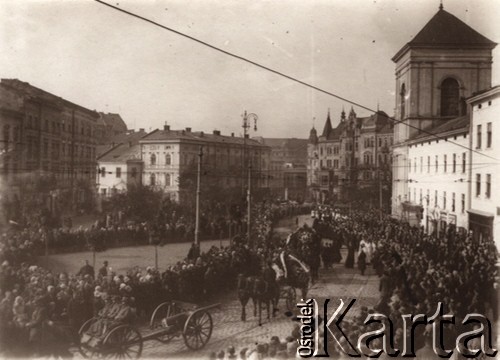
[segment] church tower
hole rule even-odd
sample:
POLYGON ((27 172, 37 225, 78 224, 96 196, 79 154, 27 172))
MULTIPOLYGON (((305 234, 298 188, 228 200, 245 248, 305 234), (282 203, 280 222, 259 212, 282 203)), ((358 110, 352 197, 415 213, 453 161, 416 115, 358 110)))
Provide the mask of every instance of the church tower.
POLYGON ((396 109, 395 118, 401 123, 396 123, 394 127, 393 172, 393 188, 392 211, 394 215, 400 214, 400 204, 406 200, 408 175, 406 167, 408 150, 406 143, 424 130, 432 133, 433 128, 449 120, 467 114, 467 109, 464 101, 474 93, 491 87, 492 52, 496 44, 473 29, 456 17, 444 10, 441 3, 438 11, 414 38, 400 49, 392 59, 396 65, 396 109))

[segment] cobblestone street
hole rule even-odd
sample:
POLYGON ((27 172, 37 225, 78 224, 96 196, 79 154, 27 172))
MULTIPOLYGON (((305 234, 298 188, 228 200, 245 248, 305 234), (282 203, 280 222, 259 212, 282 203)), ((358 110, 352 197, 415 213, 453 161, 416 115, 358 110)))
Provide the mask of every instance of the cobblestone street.
MULTIPOLYGON (((187 350, 181 337, 176 338, 170 343, 165 345, 154 341, 144 343, 143 357, 150 358, 207 358, 210 352, 224 350, 233 345, 237 351, 256 343, 269 341, 272 336, 276 335, 283 339, 289 335, 295 323, 284 314, 285 305, 284 300, 280 300, 280 311, 274 319, 264 321, 263 325, 259 327, 257 319, 252 316, 251 304, 247 305, 247 312, 250 318, 245 322, 240 321, 241 311, 241 306, 237 299, 235 291, 223 299, 220 310, 212 311, 214 326, 212 337, 205 348, 197 352, 187 350)), ((309 296, 317 299, 330 298, 333 306, 338 303, 338 299, 342 298, 345 301, 352 298, 357 300, 348 316, 353 316, 363 305, 373 305, 377 302, 378 290, 378 277, 368 270, 366 275, 362 277, 356 269, 345 269, 342 263, 332 269, 323 271, 320 279, 310 290, 309 296)))

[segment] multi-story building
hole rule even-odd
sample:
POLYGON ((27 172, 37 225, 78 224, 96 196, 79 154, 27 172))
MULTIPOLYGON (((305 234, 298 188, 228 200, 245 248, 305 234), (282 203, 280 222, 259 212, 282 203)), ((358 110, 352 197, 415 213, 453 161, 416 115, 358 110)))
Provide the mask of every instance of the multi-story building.
MULTIPOLYGON (((392 200, 392 212, 394 216, 402 218, 413 212, 413 218, 419 209, 410 203, 410 191, 418 190, 410 180, 408 164, 413 157, 421 158, 416 154, 410 155, 409 145, 423 134, 431 135, 447 122, 467 114, 466 99, 476 92, 490 88, 491 80, 492 49, 497 45, 448 12, 440 5, 439 10, 413 39, 401 48, 392 59, 396 65, 396 109, 395 118, 397 122, 394 128, 392 200)), ((448 147, 439 149, 441 158, 445 153, 452 157, 454 153, 461 154, 463 149, 456 145, 455 151, 448 147)), ((444 189, 429 188, 431 199, 435 190, 442 197, 444 189)))
POLYGON ((4 187, 8 187, 10 191, 3 193, 10 197, 7 201, 19 201, 19 194, 39 179, 45 179, 50 189, 50 207, 53 211, 66 205, 87 203, 91 200, 94 189, 96 168, 95 164, 95 129, 99 117, 98 113, 16 79, 2 79, 0 85, 0 103, 2 148, 0 157, 1 171, 0 176, 4 187))
POLYGON ((307 183, 306 179, 307 175, 307 171, 306 167, 307 161, 307 139, 285 138, 264 138, 260 137, 254 139, 271 148, 270 166, 269 175, 269 185, 271 193, 275 198, 279 198, 285 200, 303 201, 306 197, 307 183))
POLYGON ((163 129, 153 131, 139 141, 141 149, 141 157, 144 163, 142 184, 161 189, 173 199, 182 202, 186 198, 194 194, 196 190, 197 167, 200 150, 202 148, 202 186, 224 192, 228 196, 232 190, 244 192, 250 177, 252 190, 255 194, 260 191, 268 191, 269 183, 270 148, 248 137, 224 136, 219 131, 215 130, 211 134, 200 131, 195 132, 188 128, 184 130, 171 130, 167 124, 163 129), (251 165, 250 172, 247 164, 251 165))
MULTIPOLYGON (((468 222, 467 213, 469 197, 468 184, 469 156, 468 152, 469 142, 469 117, 465 115, 448 121, 432 129, 432 134, 422 133, 414 136, 407 142, 408 148, 408 160, 405 167, 407 176, 408 190, 406 200, 403 204, 402 218, 414 225, 423 226, 428 233, 444 232, 451 226, 464 230, 468 228, 468 222)), ((396 183, 402 179, 394 179, 396 183)))
POLYGON ((99 112, 99 118, 96 126, 95 137, 98 145, 108 144, 112 142, 113 138, 123 134, 126 134, 128 130, 126 125, 124 121, 119 114, 113 113, 107 113, 99 112))
POLYGON ((143 128, 138 131, 129 131, 125 134, 120 134, 112 138, 112 146, 97 157, 97 165, 99 170, 97 174, 97 192, 102 197, 107 197, 126 190, 131 186, 142 185, 142 170, 143 162, 141 158, 141 151, 139 143, 140 139, 147 135, 143 128))
POLYGON ((393 136, 392 123, 387 114, 381 111, 367 117, 358 117, 352 108, 348 116, 342 111, 339 124, 334 129, 331 122, 330 113, 328 113, 322 134, 318 137, 314 127, 310 133, 308 149, 308 186, 313 199, 320 202, 341 200, 343 202, 350 202, 363 199, 367 201, 372 201, 372 205, 379 204, 382 197, 384 203, 391 197, 388 193, 391 174, 390 168, 391 156, 391 148, 393 136))
POLYGON ((500 150, 500 85, 477 94, 468 99, 471 108, 470 139, 470 153, 472 166, 467 169, 469 173, 469 191, 470 195, 469 218, 469 227, 473 232, 474 236, 494 239, 497 249, 500 249, 500 164, 499 160, 500 150))

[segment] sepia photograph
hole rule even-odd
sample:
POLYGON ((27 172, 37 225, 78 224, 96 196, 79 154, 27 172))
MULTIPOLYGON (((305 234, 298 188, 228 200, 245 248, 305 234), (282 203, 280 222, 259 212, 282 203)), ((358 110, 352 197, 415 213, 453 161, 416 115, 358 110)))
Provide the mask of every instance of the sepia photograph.
POLYGON ((4 0, 0 2, 0 278, 0 359, 157 359, 270 360, 321 357, 343 360, 353 358, 486 359, 499 357, 500 224, 500 0, 4 0))

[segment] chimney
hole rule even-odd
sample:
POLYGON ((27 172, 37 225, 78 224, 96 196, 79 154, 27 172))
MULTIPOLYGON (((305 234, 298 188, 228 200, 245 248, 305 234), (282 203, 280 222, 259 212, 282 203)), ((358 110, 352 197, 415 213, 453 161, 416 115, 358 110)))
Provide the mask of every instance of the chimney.
POLYGON ((191 131, 191 127, 186 127, 186 132, 190 133, 191 131))
POLYGON ((202 130, 200 133, 200 137, 203 137, 204 136, 204 132, 202 130))
POLYGON ((139 132, 143 132, 146 130, 144 128, 140 128, 139 131, 139 132))
POLYGON ((231 137, 234 137, 234 132, 232 132, 231 135, 231 137))
POLYGON ((218 130, 213 130, 213 135, 217 135, 220 136, 221 134, 222 133, 218 130))
POLYGON ((170 126, 165 124, 164 127, 164 131, 170 131, 170 126))

